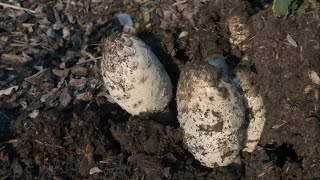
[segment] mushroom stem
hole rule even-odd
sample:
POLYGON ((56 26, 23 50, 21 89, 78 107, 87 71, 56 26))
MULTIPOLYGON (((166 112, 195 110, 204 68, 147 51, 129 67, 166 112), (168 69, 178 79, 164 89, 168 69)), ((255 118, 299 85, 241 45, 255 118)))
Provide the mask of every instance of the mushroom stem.
POLYGON ((236 70, 236 76, 237 74, 239 84, 243 91, 246 98, 248 108, 250 108, 249 113, 249 122, 247 130, 247 140, 245 145, 243 151, 252 152, 253 152, 256 146, 260 139, 264 126, 266 119, 265 115, 266 111, 264 107, 264 104, 262 96, 258 93, 258 88, 253 85, 252 84, 250 80, 250 75, 248 72, 241 68, 240 68, 236 70))

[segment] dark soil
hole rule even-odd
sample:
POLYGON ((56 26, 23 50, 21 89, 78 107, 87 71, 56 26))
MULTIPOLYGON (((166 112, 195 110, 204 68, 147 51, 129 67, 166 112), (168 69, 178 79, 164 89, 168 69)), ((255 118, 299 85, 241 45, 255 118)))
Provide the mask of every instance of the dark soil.
MULTIPOLYGON (((320 74, 320 10, 319 3, 304 14, 278 18, 273 15, 270 1, 242 1, 238 0, 214 1, 177 1, 173 0, 161 1, 124 0, 60 1, 29 1, 16 1, 14 5, 37 11, 34 13, 0 7, 0 90, 18 86, 7 95, 0 95, 0 179, 77 179, 81 178, 98 179, 258 179, 320 179, 320 131, 319 86, 313 83, 308 75, 309 70, 320 74), (227 56, 230 65, 245 64, 249 70, 256 72, 254 79, 264 100, 267 111, 267 122, 258 147, 253 153, 243 153, 241 157, 244 164, 243 172, 233 167, 207 168, 202 166, 196 161, 183 144, 183 134, 177 120, 169 122, 131 116, 111 101, 101 83, 97 65, 101 54, 101 39, 106 35, 113 16, 118 12, 128 12, 137 24, 139 37, 149 44, 166 68, 175 85, 179 77, 179 71, 187 61, 202 61, 216 54, 227 56), (226 24, 226 18, 237 15, 245 19, 250 28, 251 36, 246 42, 248 49, 244 50, 228 43, 229 35, 226 24), (296 42, 297 46, 288 40, 288 35, 296 42), (188 32, 186 36, 179 38, 181 32, 188 32)), ((170 108, 175 111, 174 99, 170 108)))

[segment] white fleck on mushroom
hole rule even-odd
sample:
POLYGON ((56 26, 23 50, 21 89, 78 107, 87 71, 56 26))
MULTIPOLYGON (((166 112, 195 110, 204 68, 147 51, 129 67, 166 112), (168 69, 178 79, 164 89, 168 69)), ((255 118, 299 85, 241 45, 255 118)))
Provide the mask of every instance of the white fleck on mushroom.
MULTIPOLYGON (((167 107, 172 97, 172 84, 168 75, 160 61, 146 44, 134 34, 126 32, 115 32, 104 40, 104 45, 102 53, 101 66, 101 72, 105 86, 116 103, 130 114, 135 115, 158 113, 164 111, 167 107)), ((126 18, 124 19, 118 19, 125 28, 124 31, 129 28, 124 23, 129 22, 132 26, 132 21, 128 20, 128 15, 117 15, 117 18, 126 18)))
POLYGON ((182 69, 178 83, 177 94, 177 100, 178 118, 180 125, 184 131, 185 135, 184 141, 190 151, 201 164, 208 167, 222 166, 226 166, 233 163, 238 163, 240 151, 245 151, 252 152, 259 141, 265 122, 265 111, 262 98, 257 92, 256 88, 250 84, 250 75, 243 70, 238 70, 236 78, 231 78, 226 64, 222 58, 216 58, 208 63, 200 62, 195 62, 189 63, 182 69), (248 107, 251 109, 250 114, 246 115, 248 107))

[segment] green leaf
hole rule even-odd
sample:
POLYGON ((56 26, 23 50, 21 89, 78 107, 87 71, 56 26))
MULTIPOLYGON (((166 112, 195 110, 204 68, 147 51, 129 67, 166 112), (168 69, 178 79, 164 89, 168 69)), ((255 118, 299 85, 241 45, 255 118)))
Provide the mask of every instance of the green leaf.
POLYGON ((305 0, 306 3, 310 3, 313 4, 317 2, 317 0, 305 0))
POLYGON ((305 14, 305 8, 301 6, 301 7, 296 10, 296 14, 300 15, 305 14))
POLYGON ((289 8, 290 4, 295 0, 274 0, 272 8, 274 15, 279 16, 277 17, 282 16, 287 16, 289 13, 289 8))

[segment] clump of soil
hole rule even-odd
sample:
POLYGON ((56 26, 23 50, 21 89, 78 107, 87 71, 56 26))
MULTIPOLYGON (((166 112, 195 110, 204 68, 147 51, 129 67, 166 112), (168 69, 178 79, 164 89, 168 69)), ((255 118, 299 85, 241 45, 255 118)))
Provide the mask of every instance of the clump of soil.
MULTIPOLYGON (((12 4, 17 7, 23 7, 33 11, 24 11, 0 7, 0 177, 4 179, 9 178, 39 178, 76 179, 84 177, 92 179, 231 179, 239 178, 248 179, 262 178, 267 179, 320 179, 320 139, 319 86, 313 83, 307 74, 312 70, 320 75, 320 55, 319 4, 305 14, 279 18, 274 17, 268 1, 163 1, 67 1, 45 1, 37 2, 30 0, 12 4), (177 121, 171 122, 148 118, 132 117, 113 102, 101 83, 98 65, 101 55, 101 39, 110 33, 114 22, 110 21, 116 12, 127 12, 133 17, 140 38, 149 45, 164 65, 175 87, 183 64, 189 61, 201 61, 218 54, 225 56, 230 66, 243 65, 256 74, 254 81, 259 87, 259 93, 263 96, 267 112, 267 121, 258 148, 252 154, 244 153, 240 156, 245 167, 221 167, 212 169, 201 166, 188 151, 183 144, 183 133, 177 121), (250 29, 250 37, 242 44, 236 46, 229 43, 230 36, 226 22, 228 18, 235 15, 243 18, 250 29)), ((174 99, 170 107, 175 111, 174 99)))

